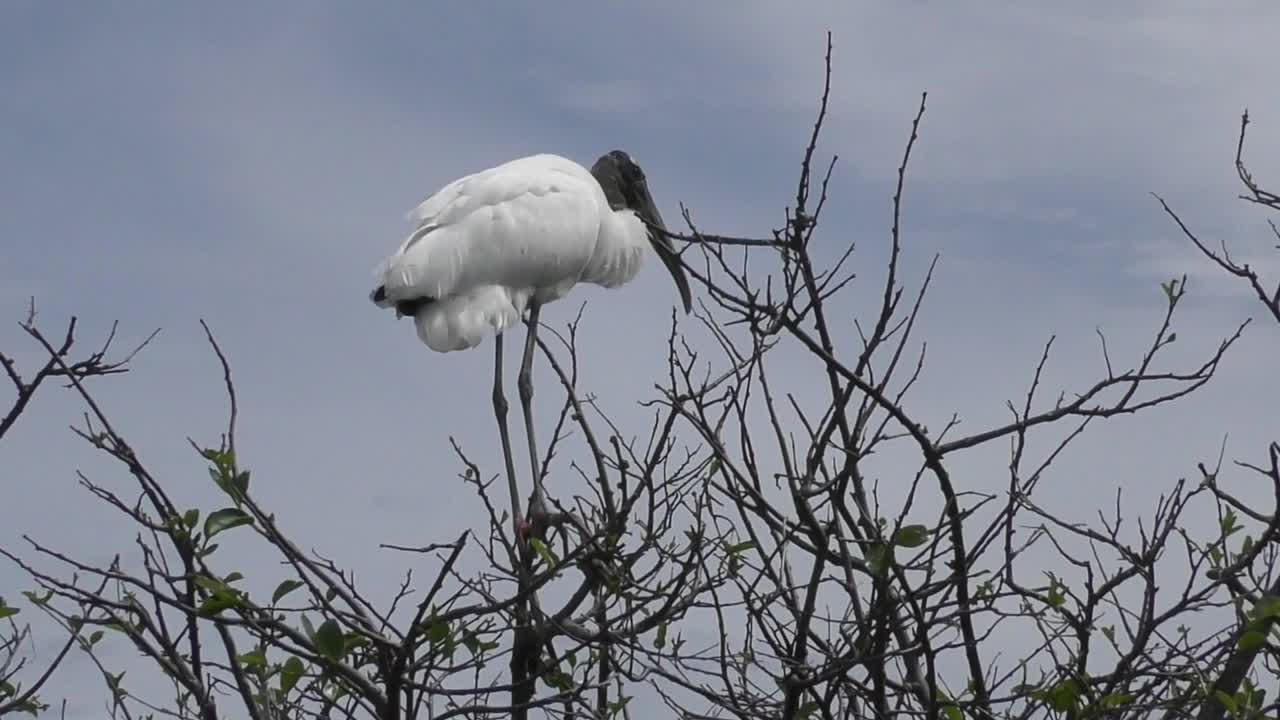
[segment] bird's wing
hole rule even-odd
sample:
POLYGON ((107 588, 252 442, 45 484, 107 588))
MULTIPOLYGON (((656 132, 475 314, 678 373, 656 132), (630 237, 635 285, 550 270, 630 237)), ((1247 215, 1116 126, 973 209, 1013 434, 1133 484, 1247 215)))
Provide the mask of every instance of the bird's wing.
POLYGON ((475 204, 493 200, 495 195, 500 196, 523 178, 527 181, 553 173, 564 174, 584 180, 594 180, 586 169, 577 163, 559 156, 548 154, 540 154, 517 159, 455 180, 424 200, 407 215, 416 228, 433 224, 447 224, 458 212, 464 212, 475 204))
POLYGON ((386 264, 382 279, 387 302, 425 297, 440 299, 488 284, 518 288, 537 288, 579 278, 594 249, 603 213, 609 209, 599 185, 582 166, 555 156, 542 155, 525 158, 461 179, 424 201, 414 213, 420 224, 386 264))
POLYGON ((426 305, 414 317, 415 327, 421 341, 437 353, 464 350, 478 345, 486 336, 504 331, 520 321, 529 298, 529 293, 487 284, 426 305))

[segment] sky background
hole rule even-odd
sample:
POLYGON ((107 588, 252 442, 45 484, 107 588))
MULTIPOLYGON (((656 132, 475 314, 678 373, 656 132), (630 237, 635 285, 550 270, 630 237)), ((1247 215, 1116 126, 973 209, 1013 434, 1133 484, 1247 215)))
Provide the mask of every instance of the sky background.
MULTIPOLYGON (((922 91, 930 100, 909 178, 904 230, 909 288, 935 252, 942 260, 918 337, 929 340, 929 369, 907 407, 931 426, 959 413, 970 432, 1005 420, 1004 401, 1021 396, 1046 338, 1058 335, 1048 388, 1077 389, 1102 371, 1094 329, 1105 330, 1118 365, 1141 349, 1164 309, 1159 283, 1185 271, 1191 279, 1172 356, 1200 359, 1255 308, 1249 295, 1196 256, 1148 193, 1163 194, 1205 238, 1231 241, 1237 258, 1280 273, 1262 213, 1240 202, 1232 161, 1241 110, 1252 111, 1249 157, 1257 178, 1280 180, 1280 98, 1273 90, 1280 5, 1266 2, 1043 6, 993 2, 965 9, 937 2, 879 4, 681 3, 249 4, 44 3, 10 0, 0 13, 0 348, 30 367, 41 359, 17 327, 31 295, 50 333, 78 314, 86 349, 119 319, 121 347, 164 328, 128 374, 94 386, 117 426, 185 504, 210 507, 216 496, 185 438, 214 444, 226 418, 221 377, 196 320, 206 319, 230 357, 241 398, 239 446, 259 497, 297 537, 359 571, 370 587, 388 587, 405 568, 404 558, 372 554, 379 542, 417 544, 448 539, 481 522, 481 507, 455 477, 450 434, 483 458, 497 448, 489 400, 492 343, 470 353, 431 354, 409 326, 367 303, 374 268, 408 231, 405 214, 424 197, 456 177, 526 154, 552 151, 588 164, 616 146, 637 158, 669 223, 683 201, 706 231, 761 236, 781 223, 820 94, 824 32, 834 32, 832 105, 820 155, 839 154, 818 255, 856 239, 863 282, 848 297, 842 337, 856 342, 849 319, 875 312, 897 163, 922 91)), ((1274 364, 1280 329, 1259 317, 1205 390, 1177 405, 1095 429, 1042 485, 1040 501, 1085 521, 1122 486, 1136 512, 1228 442, 1228 456, 1257 461, 1276 434, 1274 364)), ((0 546, 18 548, 24 532, 99 563, 131 542, 131 530, 75 484, 77 469, 125 492, 129 479, 68 432, 82 408, 71 394, 49 386, 0 446, 0 546)), ((639 410, 664 359, 671 282, 652 259, 634 284, 614 292, 587 287, 543 315, 560 326, 588 299, 583 329, 584 383, 639 433, 639 410)), ((79 660, 57 676, 45 698, 72 695, 69 717, 97 715, 104 699, 79 660)), ((958 486, 998 489, 1004 448, 956 459, 958 486)), ((0 564, 0 595, 13 599, 30 584, 14 568, 0 564)), ((796 393, 818 392, 816 374, 795 373, 796 393)), ((1268 492, 1234 473, 1241 494, 1268 492)))

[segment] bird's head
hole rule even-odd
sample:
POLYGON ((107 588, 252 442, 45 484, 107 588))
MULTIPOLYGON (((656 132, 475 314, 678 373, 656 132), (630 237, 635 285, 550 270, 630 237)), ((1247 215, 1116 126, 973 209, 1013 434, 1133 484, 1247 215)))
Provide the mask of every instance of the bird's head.
POLYGON ((616 210, 631 209, 643 220, 649 224, 648 235, 651 244, 672 276, 680 293, 686 314, 691 311, 691 292, 682 265, 669 237, 664 233, 665 223, 649 191, 644 173, 628 153, 619 150, 615 150, 600 157, 590 171, 600 184, 612 208, 616 210))

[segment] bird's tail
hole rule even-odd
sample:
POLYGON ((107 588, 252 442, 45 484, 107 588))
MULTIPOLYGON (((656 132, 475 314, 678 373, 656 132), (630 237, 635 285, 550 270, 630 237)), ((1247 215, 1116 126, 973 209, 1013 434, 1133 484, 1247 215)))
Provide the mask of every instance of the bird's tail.
POLYGON ((380 308, 391 308, 395 303, 387 297, 385 285, 379 284, 369 295, 371 301, 380 308))
POLYGON ((478 345, 486 336, 502 332, 520 321, 529 298, 529 292, 490 285, 475 288, 465 293, 436 301, 419 309, 415 316, 415 324, 419 338, 430 348, 438 352, 447 352, 467 349, 478 345))
POLYGON ((369 294, 369 299, 376 305, 381 308, 389 308, 395 305, 395 301, 390 299, 386 289, 386 276, 392 264, 392 258, 388 258, 381 261, 373 271, 372 275, 376 278, 376 286, 369 294))

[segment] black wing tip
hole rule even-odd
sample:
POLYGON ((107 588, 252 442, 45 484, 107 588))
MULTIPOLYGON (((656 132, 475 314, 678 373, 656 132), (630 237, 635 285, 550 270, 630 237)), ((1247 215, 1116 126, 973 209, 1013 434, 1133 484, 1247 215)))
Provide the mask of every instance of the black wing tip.
POLYGON ((433 298, 427 297, 421 297, 408 300, 397 301, 395 304, 396 311, 401 316, 416 317, 417 312, 437 301, 433 298))
POLYGON ((392 301, 388 300, 385 285, 380 285, 370 293, 370 298, 373 302, 381 307, 394 307, 398 316, 414 317, 423 308, 435 302, 436 298, 422 297, 392 301))

